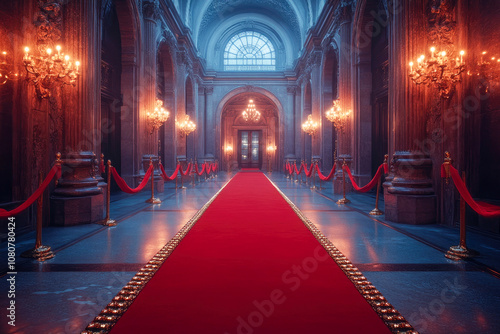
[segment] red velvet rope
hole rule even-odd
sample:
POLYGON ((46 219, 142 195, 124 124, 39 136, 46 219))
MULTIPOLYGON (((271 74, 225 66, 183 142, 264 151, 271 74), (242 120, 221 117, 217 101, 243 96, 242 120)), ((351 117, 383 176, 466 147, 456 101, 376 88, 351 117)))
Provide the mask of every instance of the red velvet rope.
POLYGON ((315 164, 311 163, 311 164, 308 171, 307 168, 307 163, 304 168, 305 168, 304 170, 306 177, 311 177, 315 164))
POLYGON ((300 175, 300 173, 304 170, 304 166, 301 164, 300 168, 298 170, 295 163, 294 168, 294 170, 295 174, 300 175))
POLYGON ((16 208, 10 211, 4 209, 0 209, 0 218, 5 218, 13 216, 18 214, 25 210, 34 203, 35 199, 36 201, 46 189, 56 174, 60 177, 61 169, 61 165, 54 165, 42 183, 36 191, 22 204, 16 208))
POLYGON ((210 174, 212 171, 212 165, 207 162, 206 165, 206 171, 207 175, 211 175, 210 174))
POLYGON ((482 216, 489 217, 493 217, 500 216, 500 206, 496 206, 488 203, 480 202, 474 200, 468 190, 465 184, 460 177, 458 170, 451 166, 450 167, 450 172, 455 185, 457 189, 462 197, 469 205, 472 209, 482 216))
POLYGON ((368 184, 363 187, 359 187, 356 183, 353 177, 349 168, 349 166, 343 166, 344 170, 347 172, 355 190, 361 192, 367 192, 373 188, 377 183, 382 174, 382 172, 387 170, 387 163, 386 165, 385 163, 380 165, 375 175, 371 181, 368 184))
POLYGON ((202 164, 202 170, 200 173, 199 170, 198 166, 199 165, 195 164, 195 170, 198 176, 202 176, 206 171, 206 164, 202 164))
POLYGON ((175 170, 171 176, 168 176, 166 173, 162 164, 160 164, 161 174, 162 172, 162 177, 164 180, 165 181, 170 181, 174 180, 177 176, 180 168, 180 164, 178 164, 175 170))
POLYGON ((150 178, 152 173, 153 173, 153 166, 151 165, 145 175, 144 178, 138 187, 134 188, 130 188, 126 183, 124 179, 120 176, 114 167, 110 168, 112 174, 117 184, 122 191, 129 194, 134 194, 139 192, 144 189, 150 178))
POLYGON ((335 173, 336 167, 336 163, 335 163, 332 168, 329 174, 325 177, 322 173, 318 166, 316 164, 316 170, 320 179, 323 181, 328 181, 332 179, 335 173))
POLYGON ((184 176, 188 175, 189 171, 190 172, 192 165, 193 164, 189 163, 186 170, 184 172, 181 167, 180 169, 180 172, 182 176, 184 176))

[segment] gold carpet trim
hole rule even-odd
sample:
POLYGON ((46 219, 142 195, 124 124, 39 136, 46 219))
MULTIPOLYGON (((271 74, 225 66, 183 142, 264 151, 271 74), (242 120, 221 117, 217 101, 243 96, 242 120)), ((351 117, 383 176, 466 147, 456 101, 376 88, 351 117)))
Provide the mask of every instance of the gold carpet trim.
POLYGON ((419 334, 408 322, 385 298, 366 278, 333 244, 298 208, 269 178, 268 179, 302 221, 350 280, 354 284, 356 288, 393 333, 410 334, 419 334))
POLYGON ((231 180, 228 180, 221 188, 175 235, 159 252, 155 254, 151 260, 143 267, 136 274, 121 290, 103 310, 94 319, 81 334, 108 333, 121 317, 128 309, 142 289, 156 273, 161 266, 174 250, 180 242, 186 235, 212 203, 215 199, 231 180))

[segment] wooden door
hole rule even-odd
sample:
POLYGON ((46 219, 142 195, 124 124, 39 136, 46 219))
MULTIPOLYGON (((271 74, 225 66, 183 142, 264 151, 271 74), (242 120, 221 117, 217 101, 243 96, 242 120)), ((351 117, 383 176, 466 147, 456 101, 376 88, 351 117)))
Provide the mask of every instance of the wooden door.
POLYGON ((238 133, 239 142, 238 149, 238 162, 240 168, 261 168, 262 164, 261 130, 240 130, 238 133))

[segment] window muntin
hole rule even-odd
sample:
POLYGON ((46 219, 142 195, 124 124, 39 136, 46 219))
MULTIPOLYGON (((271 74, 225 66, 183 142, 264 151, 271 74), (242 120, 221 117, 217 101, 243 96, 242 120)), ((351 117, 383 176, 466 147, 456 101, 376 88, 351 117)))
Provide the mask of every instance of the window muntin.
POLYGON ((274 47, 270 40, 266 36, 254 31, 246 31, 235 35, 231 38, 226 46, 224 53, 224 71, 276 71, 276 55, 274 47))

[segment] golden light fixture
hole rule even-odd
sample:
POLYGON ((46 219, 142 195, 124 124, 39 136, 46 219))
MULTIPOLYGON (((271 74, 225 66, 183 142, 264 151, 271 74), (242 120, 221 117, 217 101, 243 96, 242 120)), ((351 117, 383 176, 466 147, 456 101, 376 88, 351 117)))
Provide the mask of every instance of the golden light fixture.
POLYGON ((25 52, 23 59, 24 66, 27 72, 27 80, 35 85, 35 88, 38 98, 47 98, 51 96, 50 90, 56 86, 61 85, 74 85, 79 75, 80 61, 70 62, 70 55, 65 55, 61 51, 61 46, 57 44, 55 53, 50 47, 40 52, 40 56, 34 56, 29 53, 30 49, 26 46, 24 50, 25 52))
POLYGON ((226 153, 226 154, 231 155, 232 155, 233 151, 233 147, 230 145, 226 145, 226 147, 224 149, 226 153))
POLYGON ((434 85, 439 91, 440 96, 443 98, 450 98, 454 90, 456 84, 460 82, 461 78, 460 74, 465 71, 465 63, 463 59, 465 54, 463 50, 459 52, 459 57, 452 57, 445 51, 436 52, 435 46, 430 48, 431 55, 428 59, 423 53, 417 60, 416 65, 413 61, 409 63, 410 68, 410 72, 409 76, 416 85, 425 84, 429 86, 434 85))
POLYGON ((268 145, 267 148, 267 152, 269 155, 275 152, 277 148, 277 146, 273 145, 268 145))
POLYGON ((342 131, 346 125, 347 121, 347 119, 350 115, 352 111, 351 110, 343 111, 341 107, 340 106, 340 100, 338 99, 333 101, 333 105, 331 109, 326 112, 326 118, 333 123, 337 131, 342 131))
POLYGON ((3 50, 2 55, 2 60, 0 63, 0 85, 2 85, 6 84, 8 80, 16 80, 19 76, 19 74, 14 72, 13 66, 7 62, 7 52, 3 50))
POLYGON ((308 115, 308 117, 306 121, 302 124, 302 130, 308 134, 312 136, 314 136, 314 135, 317 130, 319 126, 318 122, 313 121, 312 116, 313 115, 308 115))
POLYGON ((170 115, 170 114, 167 110, 163 108, 163 101, 157 99, 155 103, 156 105, 153 112, 147 112, 147 118, 152 128, 151 134, 152 133, 163 125, 163 123, 167 121, 170 115))
POLYGON ((176 125, 181 134, 181 137, 186 136, 187 136, 196 129, 196 124, 192 121, 190 120, 190 116, 186 114, 184 116, 182 121, 176 121, 176 125))
POLYGON ((259 121, 261 116, 261 114, 260 112, 256 110, 255 105, 252 99, 250 99, 249 102, 248 106, 246 110, 242 112, 242 116, 245 121, 248 122, 250 121, 255 123, 259 121))

